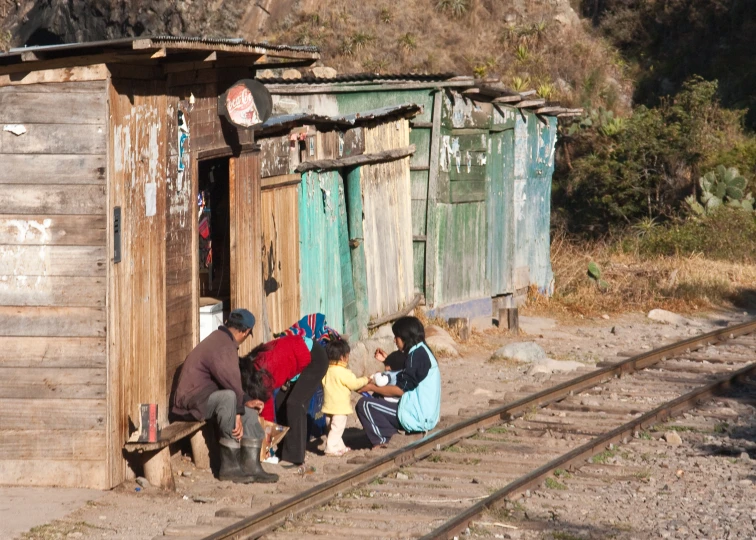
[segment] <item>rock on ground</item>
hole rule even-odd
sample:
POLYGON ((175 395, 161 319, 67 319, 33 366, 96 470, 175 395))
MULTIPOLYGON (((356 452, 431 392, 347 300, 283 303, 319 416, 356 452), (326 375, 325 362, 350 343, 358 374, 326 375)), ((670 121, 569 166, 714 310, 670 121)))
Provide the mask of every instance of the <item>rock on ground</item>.
POLYGON ((557 372, 571 372, 583 367, 584 365, 579 362, 573 361, 560 361, 546 358, 540 360, 534 361, 527 373, 529 375, 534 375, 539 373, 550 374, 557 372))
POLYGON ((534 362, 547 359, 546 353, 539 345, 534 342, 518 342, 508 344, 494 352, 491 358, 495 360, 500 359, 510 359, 525 363, 534 363, 534 362))
POLYGON ((682 316, 666 310, 660 309, 654 309, 649 312, 647 316, 649 319, 677 326, 696 326, 700 325, 696 321, 692 321, 682 316))
POLYGON ((426 343, 437 356, 446 357, 459 357, 460 355, 456 347, 456 343, 444 329, 436 325, 430 325, 425 328, 426 343))
POLYGON ((664 433, 664 438, 667 443, 672 446, 679 446, 683 443, 680 435, 673 431, 669 431, 664 433))

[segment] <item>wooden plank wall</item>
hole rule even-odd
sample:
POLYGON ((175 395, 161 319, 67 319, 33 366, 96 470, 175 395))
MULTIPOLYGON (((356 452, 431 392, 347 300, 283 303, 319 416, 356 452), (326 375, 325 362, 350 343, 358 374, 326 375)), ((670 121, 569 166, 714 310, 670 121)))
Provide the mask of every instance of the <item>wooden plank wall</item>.
POLYGON ((108 168, 110 183, 110 207, 120 206, 122 210, 122 261, 111 265, 109 380, 109 445, 111 486, 125 479, 126 467, 121 450, 129 432, 129 417, 136 419, 139 403, 158 403, 161 422, 166 422, 168 412, 166 376, 166 182, 165 173, 167 165, 166 128, 168 105, 163 81, 113 80, 109 91, 110 113, 113 122, 109 131, 111 152, 108 168))
MULTIPOLYGON (((231 290, 231 309, 245 308, 256 315, 261 314, 264 302, 262 289, 261 200, 260 157, 259 152, 246 152, 230 160, 229 189, 231 268, 230 282, 231 290)), ((257 328, 252 337, 239 348, 239 355, 247 354, 254 345, 269 337, 257 328)))
MULTIPOLYGON (((410 157, 395 161, 363 166, 361 172, 364 221, 363 227, 368 286, 369 312, 372 319, 396 312, 410 302, 414 295, 413 241, 410 175, 410 157)), ((409 145, 409 123, 405 118, 364 129, 365 153, 374 153, 393 148, 400 148, 409 145)))
POLYGON ((198 308, 195 303, 198 295, 194 292, 197 287, 197 251, 195 247, 197 222, 196 217, 197 182, 191 158, 191 134, 184 146, 185 152, 182 157, 184 170, 179 172, 178 115, 181 110, 188 123, 187 100, 180 101, 177 96, 169 96, 165 121, 167 137, 166 186, 166 340, 166 390, 169 395, 177 382, 176 377, 178 369, 195 345, 198 308))
POLYGON ((106 407, 107 369, 105 308, 107 275, 106 202, 106 82, 98 81, 51 84, 28 84, 0 87, 0 125, 21 124, 27 131, 22 136, 0 131, 0 184, 5 196, 0 212, 0 484, 110 487, 106 457, 106 407))
POLYGON ((261 198, 262 234, 262 253, 263 287, 267 312, 267 321, 272 333, 280 332, 289 327, 300 318, 299 263, 299 229, 298 206, 299 184, 262 190, 261 198))

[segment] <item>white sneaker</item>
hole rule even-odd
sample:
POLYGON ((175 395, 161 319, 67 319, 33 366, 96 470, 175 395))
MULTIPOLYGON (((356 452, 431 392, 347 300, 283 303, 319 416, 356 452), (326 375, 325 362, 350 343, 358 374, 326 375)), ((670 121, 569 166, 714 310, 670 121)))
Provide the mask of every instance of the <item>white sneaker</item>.
POLYGON ((279 463, 279 459, 278 457, 274 455, 269 457, 262 461, 264 462, 262 463, 277 464, 279 463))

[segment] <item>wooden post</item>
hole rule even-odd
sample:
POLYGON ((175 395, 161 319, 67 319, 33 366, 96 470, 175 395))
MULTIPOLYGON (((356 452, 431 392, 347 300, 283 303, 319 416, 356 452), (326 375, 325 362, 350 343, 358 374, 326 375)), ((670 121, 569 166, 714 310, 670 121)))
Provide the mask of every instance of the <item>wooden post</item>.
POLYGON ((426 215, 426 241, 425 264, 425 290, 426 304, 429 308, 436 305, 436 272, 438 232, 437 200, 438 196, 438 175, 441 132, 442 107, 444 94, 442 90, 437 90, 434 95, 432 115, 432 126, 430 146, 429 174, 426 215))
POLYGON ((462 342, 466 342, 469 338, 470 334, 470 318, 450 318, 448 321, 450 327, 456 330, 459 337, 462 342))
POLYGON ((499 319, 498 317, 500 327, 505 326, 508 330, 513 331, 519 330, 519 321, 518 308, 505 308, 499 310, 499 319))
POLYGON ((164 448, 149 456, 144 463, 144 471, 145 477, 149 482, 153 486, 168 490, 175 491, 175 485, 173 477, 170 459, 171 459, 170 446, 165 446, 164 448))
POLYGON ((210 457, 208 441, 206 438, 205 428, 207 425, 195 433, 190 439, 192 451, 192 458, 196 467, 200 469, 210 469, 210 457))

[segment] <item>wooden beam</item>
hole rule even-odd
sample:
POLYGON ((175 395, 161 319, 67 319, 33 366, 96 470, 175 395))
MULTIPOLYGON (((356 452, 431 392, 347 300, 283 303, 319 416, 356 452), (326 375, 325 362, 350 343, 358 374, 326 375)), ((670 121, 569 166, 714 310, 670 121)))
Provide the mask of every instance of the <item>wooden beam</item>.
POLYGON ((522 101, 522 97, 518 94, 511 95, 496 97, 498 98, 493 99, 493 103, 516 103, 522 101))
POLYGON ((565 112, 563 108, 558 106, 545 106, 547 107, 542 107, 535 110, 534 112, 537 114, 547 114, 545 115, 553 114, 561 112, 565 112))
POLYGON ((412 301, 406 306, 400 310, 392 314, 373 320, 368 323, 368 328, 372 329, 377 327, 405 316, 418 306, 423 297, 423 294, 416 294, 412 301))
POLYGON ((432 128, 433 126, 432 122, 427 122, 415 121, 411 120, 410 123, 410 127, 413 128, 432 128))
POLYGON ((533 96, 536 94, 536 90, 529 90, 525 91, 519 92, 520 97, 524 99, 524 98, 533 96))
POLYGON ((539 107, 545 104, 547 102, 543 99, 533 99, 529 100, 522 101, 514 105, 515 107, 520 108, 528 108, 539 107))
POLYGON ((262 178, 261 183, 261 188, 264 190, 293 185, 301 183, 302 179, 301 174, 288 174, 284 175, 281 175, 262 178))
POLYGON ((294 171, 301 173, 312 170, 331 170, 354 166, 392 161, 404 158, 414 153, 416 149, 416 145, 412 144, 406 147, 384 151, 376 153, 364 154, 337 159, 329 159, 301 162, 294 171))
POLYGON ((340 85, 337 83, 329 85, 287 84, 273 84, 265 85, 272 94, 283 95, 341 93, 346 93, 360 91, 384 91, 418 89, 449 88, 468 88, 473 84, 469 81, 453 81, 449 81, 435 82, 431 81, 427 82, 413 82, 380 84, 374 81, 368 81, 363 84, 358 84, 340 85))
POLYGON ((438 232, 437 211, 436 206, 438 195, 438 177, 441 130, 443 91, 436 91, 434 98, 432 116, 432 126, 430 146, 430 155, 428 189, 426 212, 426 226, 425 277, 425 291, 426 303, 432 308, 436 299, 435 292, 436 264, 437 250, 436 245, 438 232))

